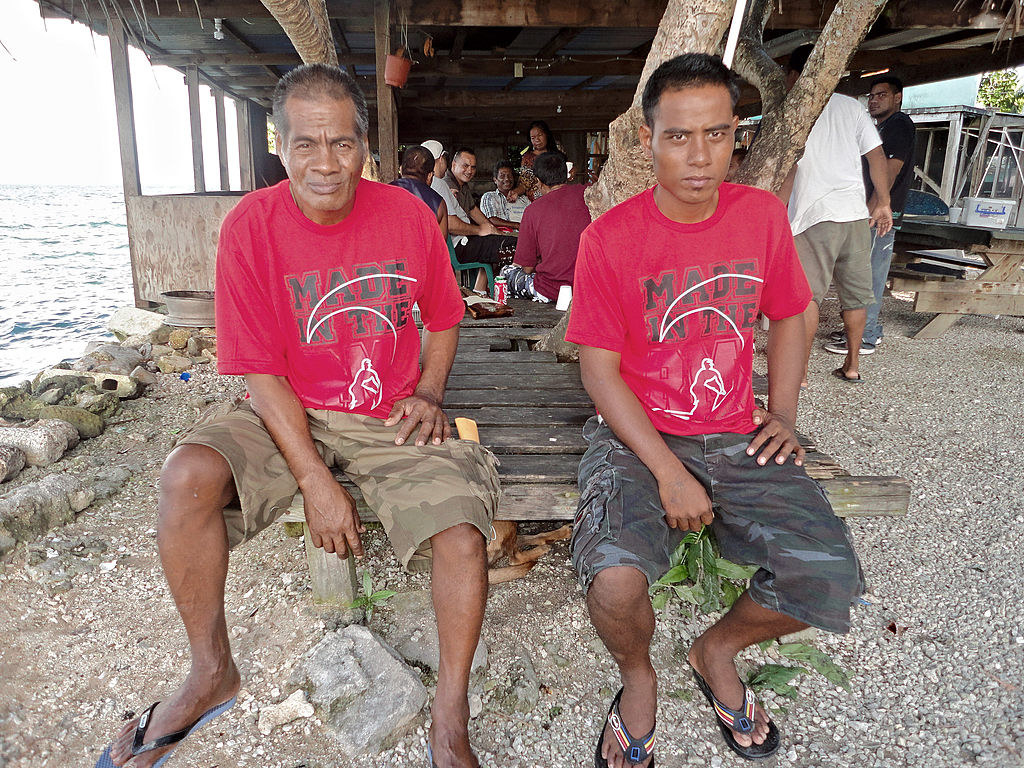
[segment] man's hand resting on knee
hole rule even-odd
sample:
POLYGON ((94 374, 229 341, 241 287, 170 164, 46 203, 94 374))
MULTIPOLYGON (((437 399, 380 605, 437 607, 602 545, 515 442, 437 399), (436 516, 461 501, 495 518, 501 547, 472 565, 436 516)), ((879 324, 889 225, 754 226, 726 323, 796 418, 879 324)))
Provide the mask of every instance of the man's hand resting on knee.
POLYGON ((688 470, 680 464, 677 469, 668 472, 661 476, 656 476, 659 492, 667 523, 670 527, 686 531, 699 531, 703 525, 710 525, 713 519, 711 502, 704 488, 688 470))
POLYGON ((328 469, 326 477, 306 480, 302 487, 304 511, 312 542, 317 547, 322 547, 326 552, 336 553, 344 560, 350 551, 358 558, 362 558, 364 553, 360 535, 366 531, 359 518, 353 498, 334 478, 328 469))
POLYGON ((776 463, 783 464, 792 453, 797 466, 802 466, 806 450, 800 445, 795 433, 795 427, 788 419, 758 407, 752 413, 754 424, 761 427, 745 451, 751 456, 761 450, 757 463, 764 466, 774 455, 776 463))
POLYGON ((396 402, 385 422, 385 426, 393 426, 405 419, 395 438, 396 445, 403 445, 419 425, 419 430, 415 444, 422 447, 431 441, 434 445, 439 445, 451 435, 450 424, 439 403, 428 395, 415 394, 396 402))

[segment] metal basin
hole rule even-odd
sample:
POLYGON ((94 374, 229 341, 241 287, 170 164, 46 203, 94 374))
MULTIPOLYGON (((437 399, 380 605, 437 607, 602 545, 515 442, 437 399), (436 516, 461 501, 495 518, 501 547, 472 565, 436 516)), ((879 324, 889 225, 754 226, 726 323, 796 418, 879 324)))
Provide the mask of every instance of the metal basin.
POLYGON ((214 292, 203 290, 164 291, 161 295, 167 305, 168 315, 166 321, 166 325, 185 327, 214 327, 214 292))

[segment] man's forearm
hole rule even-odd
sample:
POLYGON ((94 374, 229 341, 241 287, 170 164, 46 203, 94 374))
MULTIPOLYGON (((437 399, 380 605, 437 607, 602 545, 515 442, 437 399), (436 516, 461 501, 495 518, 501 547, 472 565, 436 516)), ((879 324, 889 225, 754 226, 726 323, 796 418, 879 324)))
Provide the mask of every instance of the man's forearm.
POLYGON ((786 318, 770 321, 767 349, 769 392, 768 410, 795 425, 800 385, 803 373, 806 338, 803 313, 786 318))
POLYGON ((875 195, 878 203, 887 207, 890 205, 890 181, 885 154, 880 146, 869 151, 865 156, 868 162, 869 174, 875 191, 875 195))
POLYGON ((416 394, 434 400, 439 406, 443 401, 447 380, 451 369, 457 348, 458 342, 459 327, 455 326, 444 331, 434 332, 424 330, 420 380, 416 388, 416 394))
POLYGON ((488 221, 496 227, 506 227, 514 229, 518 229, 520 224, 502 218, 497 216, 492 216, 488 217, 488 221))
POLYGON ((480 227, 471 223, 467 223, 457 216, 449 214, 448 219, 449 234, 453 236, 471 236, 480 234, 480 227))
POLYGON ((618 438, 629 447, 657 478, 665 477, 674 472, 678 472, 682 465, 653 425, 635 394, 628 387, 617 370, 611 370, 607 367, 588 364, 587 355, 593 352, 591 348, 580 347, 581 372, 584 386, 603 418, 618 438))
POLYGON ((253 409, 262 420, 283 455, 290 470, 301 488, 308 481, 329 471, 316 449, 310 432, 304 407, 285 377, 260 374, 249 374, 245 377, 253 409))

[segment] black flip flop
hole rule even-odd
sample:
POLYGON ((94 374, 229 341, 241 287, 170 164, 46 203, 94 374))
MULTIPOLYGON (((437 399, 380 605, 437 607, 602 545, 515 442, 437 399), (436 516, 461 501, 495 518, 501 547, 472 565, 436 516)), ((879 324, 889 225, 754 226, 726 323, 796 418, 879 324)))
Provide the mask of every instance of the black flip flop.
POLYGON ((769 720, 767 737, 761 744, 752 743, 748 746, 741 746, 735 739, 734 733, 747 735, 753 733, 755 725, 753 720, 755 702, 754 693, 744 684, 744 705, 742 711, 731 710, 723 705, 713 694, 710 687, 701 675, 693 668, 693 674, 698 687, 711 705, 725 743, 734 753, 748 760, 763 760, 775 754, 779 749, 781 742, 780 733, 773 721, 769 720))
POLYGON ((832 376, 833 376, 845 382, 852 384, 858 384, 864 381, 859 372, 856 377, 848 377, 842 367, 832 370, 832 376))
POLYGON ((619 709, 619 704, 624 688, 620 688, 613 700, 607 716, 600 729, 595 753, 595 768, 608 768, 608 763, 602 755, 602 750, 604 735, 604 724, 612 726, 612 731, 622 750, 627 763, 631 765, 638 765, 650 758, 649 768, 655 768, 655 760, 653 754, 655 727, 643 739, 636 739, 628 731, 622 721, 619 709))

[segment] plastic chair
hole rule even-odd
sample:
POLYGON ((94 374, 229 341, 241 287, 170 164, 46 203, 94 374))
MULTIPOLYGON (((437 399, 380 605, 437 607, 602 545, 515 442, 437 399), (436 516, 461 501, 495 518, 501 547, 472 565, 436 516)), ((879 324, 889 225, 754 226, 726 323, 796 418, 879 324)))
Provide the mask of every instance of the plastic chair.
POLYGON ((487 277, 488 285, 488 295, 493 296, 494 290, 494 276, 492 267, 488 264, 478 262, 460 263, 456 256, 455 250, 451 236, 449 236, 447 241, 451 264, 457 276, 459 272, 472 269, 483 269, 487 277))

